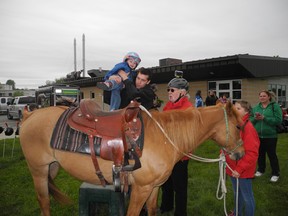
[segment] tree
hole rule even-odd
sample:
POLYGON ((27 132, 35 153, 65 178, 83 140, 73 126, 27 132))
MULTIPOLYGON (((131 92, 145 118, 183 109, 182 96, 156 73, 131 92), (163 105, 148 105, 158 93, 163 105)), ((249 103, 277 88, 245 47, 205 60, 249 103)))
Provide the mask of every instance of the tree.
POLYGON ((8 85, 11 85, 13 90, 15 90, 15 86, 16 84, 14 80, 9 79, 9 80, 6 81, 7 86, 8 85))
POLYGON ((14 90, 13 97, 21 96, 24 96, 24 92, 19 90, 16 90, 15 92, 14 90))

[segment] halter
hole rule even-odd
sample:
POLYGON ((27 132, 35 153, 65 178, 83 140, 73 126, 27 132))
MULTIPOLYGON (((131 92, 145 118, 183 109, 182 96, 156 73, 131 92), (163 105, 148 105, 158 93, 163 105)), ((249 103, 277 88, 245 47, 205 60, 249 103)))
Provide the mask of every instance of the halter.
POLYGON ((224 147, 221 149, 228 154, 232 154, 237 148, 243 145, 243 141, 241 140, 236 141, 236 145, 235 148, 234 148, 230 151, 229 151, 225 148, 228 146, 230 134, 229 128, 229 124, 226 110, 223 106, 222 108, 224 112, 224 116, 226 128, 226 143, 224 147))

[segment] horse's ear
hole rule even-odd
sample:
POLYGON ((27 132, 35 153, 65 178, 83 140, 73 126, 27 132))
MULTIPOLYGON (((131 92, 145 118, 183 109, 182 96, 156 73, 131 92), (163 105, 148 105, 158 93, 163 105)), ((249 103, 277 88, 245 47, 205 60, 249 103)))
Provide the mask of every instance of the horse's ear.
POLYGON ((233 109, 233 104, 229 101, 231 100, 228 100, 225 105, 226 111, 229 115, 230 114, 235 111, 233 109))
POLYGON ((241 117, 235 108, 233 104, 229 99, 225 105, 226 110, 227 114, 231 116, 231 115, 235 115, 237 117, 237 121, 240 123, 242 122, 242 118, 241 117))
POLYGON ((218 99, 216 102, 216 105, 221 104, 223 103, 218 99))

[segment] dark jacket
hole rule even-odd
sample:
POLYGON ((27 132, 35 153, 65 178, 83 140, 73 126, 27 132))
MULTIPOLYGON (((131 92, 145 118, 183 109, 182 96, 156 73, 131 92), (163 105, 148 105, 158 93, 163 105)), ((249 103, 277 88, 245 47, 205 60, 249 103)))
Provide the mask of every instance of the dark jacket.
POLYGON ((208 106, 216 105, 216 100, 217 102, 218 98, 217 96, 207 96, 205 101, 205 105, 208 106))
POLYGON ((137 89, 135 86, 134 82, 128 79, 127 79, 123 81, 125 87, 121 92, 121 103, 120 108, 123 108, 127 106, 131 101, 132 100, 136 98, 140 98, 141 105, 145 107, 148 110, 153 108, 154 106, 153 101, 155 97, 155 93, 154 92, 149 84, 144 87, 145 88, 137 89))

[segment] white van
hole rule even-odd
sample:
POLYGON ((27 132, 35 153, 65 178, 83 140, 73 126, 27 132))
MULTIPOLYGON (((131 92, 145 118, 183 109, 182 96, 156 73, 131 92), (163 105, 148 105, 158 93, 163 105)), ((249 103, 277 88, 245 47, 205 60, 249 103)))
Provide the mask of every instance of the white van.
POLYGON ((0 97, 0 114, 6 114, 7 112, 7 102, 10 102, 10 104, 13 98, 11 97, 0 97))

